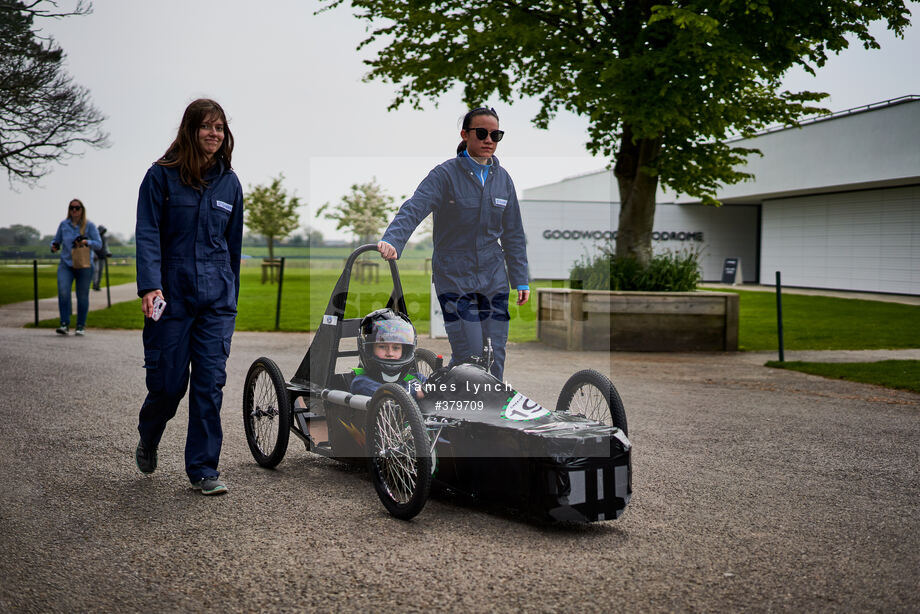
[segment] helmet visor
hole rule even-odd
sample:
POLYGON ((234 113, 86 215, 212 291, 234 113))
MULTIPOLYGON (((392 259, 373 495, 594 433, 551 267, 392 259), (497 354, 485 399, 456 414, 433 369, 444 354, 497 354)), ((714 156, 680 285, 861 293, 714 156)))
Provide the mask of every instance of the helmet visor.
POLYGON ((415 332, 413 326, 409 323, 403 320, 380 320, 374 322, 373 327, 369 335, 366 336, 366 341, 373 343, 396 343, 414 345, 415 341, 415 332))

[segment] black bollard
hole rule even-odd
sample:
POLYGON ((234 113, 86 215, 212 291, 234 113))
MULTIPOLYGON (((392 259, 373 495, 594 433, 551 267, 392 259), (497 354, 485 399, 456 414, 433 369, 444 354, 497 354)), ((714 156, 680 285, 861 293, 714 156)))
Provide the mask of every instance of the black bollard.
POLYGON ((778 270, 776 273, 776 293, 777 315, 778 339, 779 362, 784 362, 783 332, 782 313, 781 284, 781 275, 778 270))
POLYGON ((111 299, 110 288, 109 275, 108 260, 108 256, 104 260, 105 273, 106 281, 107 303, 108 308, 111 308, 111 299))
POLYGON ((34 318, 35 326, 38 327, 39 323, 39 299, 38 282, 37 259, 33 259, 33 278, 34 300, 34 318))
POLYGON ((285 257, 281 257, 280 262, 278 284, 278 288, 276 312, 275 330, 280 330, 280 319, 281 307, 282 293, 283 277, 285 261, 285 257))

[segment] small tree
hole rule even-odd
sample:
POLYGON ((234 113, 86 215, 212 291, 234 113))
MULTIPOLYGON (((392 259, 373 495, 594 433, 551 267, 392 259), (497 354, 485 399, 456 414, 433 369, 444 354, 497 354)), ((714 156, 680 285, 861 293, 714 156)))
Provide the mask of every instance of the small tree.
POLYGON ((322 214, 325 218, 337 221, 336 230, 346 229, 351 230, 359 239, 361 243, 369 243, 376 242, 382 231, 386 227, 397 208, 394 204, 395 199, 387 194, 377 182, 375 177, 369 183, 355 184, 350 187, 350 193, 343 196, 341 202, 333 208, 330 203, 326 203, 317 210, 317 215, 322 214))
POLYGON ((246 225, 250 230, 265 237, 268 244, 269 258, 274 259, 273 248, 275 240, 281 241, 299 227, 299 215, 296 210, 301 206, 300 199, 295 195, 290 195, 282 188, 283 174, 279 174, 269 185, 258 185, 250 188, 248 193, 244 196, 246 225))
POLYGON ((99 148, 108 146, 107 135, 100 129, 105 117, 92 105, 87 89, 74 83, 64 69, 65 54, 50 37, 40 35, 34 29, 34 18, 57 18, 91 13, 91 5, 80 0, 72 11, 57 12, 56 2, 40 0, 0 0, 0 166, 6 170, 10 182, 18 180, 31 185, 49 172, 49 165, 77 154, 81 145, 99 148))

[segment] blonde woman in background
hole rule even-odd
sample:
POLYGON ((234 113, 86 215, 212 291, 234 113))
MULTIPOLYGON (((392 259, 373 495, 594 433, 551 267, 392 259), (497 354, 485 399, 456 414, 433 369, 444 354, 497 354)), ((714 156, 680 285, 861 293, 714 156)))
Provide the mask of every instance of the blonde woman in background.
POLYGON ((62 252, 57 274, 58 298, 60 317, 60 325, 56 330, 57 334, 65 335, 69 333, 70 320, 72 312, 71 293, 72 288, 76 283, 77 309, 77 318, 75 335, 84 336, 89 304, 89 290, 92 274, 92 261, 95 249, 101 249, 102 245, 101 238, 95 225, 87 219, 85 205, 78 199, 72 199, 68 206, 68 216, 60 223, 51 246, 52 252, 62 252), (72 249, 78 246, 90 246, 90 266, 85 268, 74 268, 72 249))

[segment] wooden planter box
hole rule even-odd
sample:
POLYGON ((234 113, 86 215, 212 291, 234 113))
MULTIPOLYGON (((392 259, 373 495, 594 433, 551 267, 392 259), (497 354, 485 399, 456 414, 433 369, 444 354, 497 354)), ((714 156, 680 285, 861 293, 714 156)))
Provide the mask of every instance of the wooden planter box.
POLYGON ((736 293, 718 292, 617 292, 552 288, 537 290, 538 311, 537 320, 537 335, 539 340, 552 346, 572 350, 677 351, 738 351, 738 319, 739 297, 736 293))

